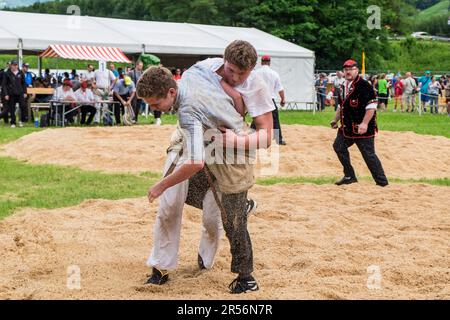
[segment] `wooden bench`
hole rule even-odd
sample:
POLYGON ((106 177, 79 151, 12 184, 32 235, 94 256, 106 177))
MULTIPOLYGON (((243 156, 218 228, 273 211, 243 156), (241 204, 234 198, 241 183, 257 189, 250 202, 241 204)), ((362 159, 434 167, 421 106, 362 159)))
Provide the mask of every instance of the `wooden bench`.
POLYGON ((53 95, 54 93, 54 89, 52 88, 27 88, 27 94, 32 94, 37 95, 35 94, 53 95))
MULTIPOLYGON (((40 110, 49 110, 50 108, 50 104, 48 103, 37 103, 31 102, 30 101, 29 106, 30 113, 32 112, 34 118, 38 117, 39 111, 40 110)), ((50 88, 27 88, 27 94, 32 95, 53 95, 55 90, 56 89, 50 88)), ((31 116, 31 114, 28 115, 31 116)))

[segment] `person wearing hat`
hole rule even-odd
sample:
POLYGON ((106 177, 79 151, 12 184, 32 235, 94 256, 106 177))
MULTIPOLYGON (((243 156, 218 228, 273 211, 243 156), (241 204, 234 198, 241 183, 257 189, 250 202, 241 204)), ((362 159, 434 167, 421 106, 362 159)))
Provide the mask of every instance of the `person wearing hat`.
POLYGON ((126 106, 132 107, 132 102, 135 96, 136 92, 136 88, 135 84, 129 76, 125 76, 123 79, 119 79, 116 83, 113 90, 114 96, 114 101, 120 102, 120 107, 117 107, 114 109, 116 124, 121 124, 120 115, 124 114, 126 106))
POLYGON ((2 83, 2 93, 6 102, 6 107, 0 114, 0 118, 2 118, 6 115, 9 114, 11 118, 11 126, 13 129, 16 125, 15 107, 17 102, 19 104, 21 119, 19 124, 22 128, 23 123, 27 121, 26 103, 25 100, 27 96, 27 90, 25 82, 25 78, 23 72, 19 70, 18 62, 14 60, 10 62, 10 67, 3 76, 2 83))
MULTIPOLYGON (((72 108, 72 104, 67 102, 76 102, 77 100, 74 93, 73 88, 73 83, 68 79, 64 79, 62 86, 58 87, 55 91, 52 100, 57 101, 65 102, 67 103, 55 103, 53 106, 57 109, 54 111, 58 112, 59 110, 59 114, 58 118, 62 120, 62 107, 61 109, 62 104, 66 105, 65 110, 67 111, 72 108)), ((74 123, 74 117, 77 111, 73 111, 65 115, 66 116, 68 123, 74 123)))
POLYGON ((337 136, 334 142, 333 147, 344 169, 344 177, 335 184, 339 185, 348 184, 358 182, 353 168, 351 164, 348 148, 354 144, 356 144, 377 185, 382 186, 388 185, 388 181, 386 177, 380 161, 375 152, 374 138, 378 130, 376 120, 377 98, 372 86, 360 76, 357 62, 353 60, 346 60, 343 67, 346 80, 343 85, 339 99, 339 105, 335 117, 330 124, 332 128, 338 129, 337 136), (338 121, 342 126, 338 127, 338 121))
POLYGON ((426 106, 428 103, 430 99, 429 91, 428 90, 431 83, 431 73, 430 71, 426 71, 424 76, 423 76, 419 78, 418 82, 420 89, 420 94, 421 106, 423 111, 426 112, 426 106))
POLYGON ((253 72, 260 74, 262 78, 265 82, 270 92, 275 109, 272 111, 273 121, 274 137, 276 141, 279 145, 287 145, 283 138, 280 124, 279 117, 278 107, 275 101, 278 94, 281 100, 279 104, 283 107, 285 104, 285 94, 283 86, 282 86, 279 74, 274 70, 270 68, 271 59, 269 55, 264 55, 261 59, 261 67, 253 72))
POLYGON ((27 87, 32 87, 33 85, 33 73, 29 71, 29 65, 28 63, 24 63, 22 67, 22 71, 24 74, 25 79, 25 83, 27 87))

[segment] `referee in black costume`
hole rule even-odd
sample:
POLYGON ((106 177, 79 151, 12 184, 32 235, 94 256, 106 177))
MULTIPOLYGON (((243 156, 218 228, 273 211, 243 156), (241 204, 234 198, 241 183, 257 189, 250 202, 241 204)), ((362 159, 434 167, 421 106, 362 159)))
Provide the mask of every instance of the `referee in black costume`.
POLYGON ((357 62, 353 60, 348 60, 344 63, 343 67, 346 80, 343 85, 339 99, 339 105, 334 120, 330 123, 332 128, 338 129, 338 122, 341 122, 333 147, 344 169, 344 176, 340 181, 336 182, 337 185, 350 184, 358 181, 350 161, 349 147, 356 144, 377 185, 384 186, 388 185, 388 181, 386 177, 380 161, 375 152, 374 139, 377 132, 376 114, 377 102, 375 93, 371 85, 359 76, 359 71, 357 62))

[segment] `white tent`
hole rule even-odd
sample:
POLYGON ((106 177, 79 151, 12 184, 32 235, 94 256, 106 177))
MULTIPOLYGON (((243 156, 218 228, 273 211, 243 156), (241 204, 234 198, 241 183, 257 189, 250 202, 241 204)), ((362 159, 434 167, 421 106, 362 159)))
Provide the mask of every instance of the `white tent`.
POLYGON ((171 58, 175 57, 179 58, 189 57, 189 64, 208 56, 221 56, 227 44, 236 39, 246 40, 254 45, 260 56, 268 54, 272 57, 272 68, 279 72, 285 89, 287 101, 300 103, 299 106, 315 101, 314 86, 314 73, 315 59, 314 52, 254 28, 243 28, 203 25, 183 23, 172 23, 116 19, 81 16, 41 14, 0 11, 0 50, 8 51, 21 49, 26 52, 41 52, 51 45, 58 45, 62 44, 117 47, 127 54, 137 54, 143 52, 153 53, 161 57, 163 64, 168 64, 171 58))

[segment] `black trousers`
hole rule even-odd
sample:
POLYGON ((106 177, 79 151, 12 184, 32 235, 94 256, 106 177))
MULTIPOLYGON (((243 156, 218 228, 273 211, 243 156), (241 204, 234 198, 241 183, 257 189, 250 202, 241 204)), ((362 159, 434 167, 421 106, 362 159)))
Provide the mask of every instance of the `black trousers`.
POLYGON ((235 194, 222 194, 222 203, 227 215, 227 221, 223 223, 226 234, 230 244, 230 249, 232 257, 231 266, 231 272, 249 276, 253 271, 253 256, 252 245, 249 233, 247 229, 247 214, 246 210, 247 196, 247 191, 235 194))
POLYGON ((339 105, 339 97, 341 92, 341 88, 337 87, 337 89, 335 86, 334 90, 335 89, 333 96, 334 100, 334 110, 336 111, 339 105))
POLYGON ((16 124, 16 120, 15 109, 16 103, 19 103, 21 122, 27 122, 27 106, 26 101, 23 95, 23 94, 19 95, 10 95, 8 101, 5 101, 7 105, 4 105, 4 109, 0 114, 0 119, 3 118, 7 117, 9 113, 11 119, 11 124, 16 124))
POLYGON ((138 120, 138 116, 140 113, 140 111, 142 103, 142 99, 138 99, 135 97, 132 104, 133 106, 134 115, 135 115, 134 119, 136 122, 137 124, 138 120))
POLYGON ((344 169, 344 175, 347 177, 354 177, 356 178, 354 170, 351 164, 348 148, 355 144, 356 144, 362 155, 365 162, 371 173, 373 178, 378 185, 387 185, 388 181, 386 177, 381 163, 375 152, 374 137, 370 138, 363 138, 357 139, 345 138, 341 131, 339 130, 336 138, 333 147, 344 169))
MULTIPOLYGON (((7 110, 7 102, 2 94, 1 96, 2 110, 3 111, 7 110)), ((2 112, 0 114, 3 115, 0 119, 3 119, 6 125, 7 124, 9 123, 8 113, 6 111, 5 114, 2 112)))
POLYGON ((162 112, 157 110, 153 110, 153 114, 155 119, 161 118, 161 116, 162 112))
MULTIPOLYGON (((118 104, 115 105, 114 110, 115 120, 117 125, 121 123, 120 116, 124 114, 125 108, 125 107, 116 96, 114 93, 114 101, 116 101, 120 102, 119 106, 118 104)), ((129 99, 129 95, 128 94, 126 95, 120 95, 123 100, 126 101, 129 99)))
POLYGON ((84 105, 80 107, 81 111, 81 119, 80 124, 85 124, 90 125, 92 122, 97 111, 95 107, 91 105, 84 105), (86 124, 86 119, 87 113, 89 113, 89 116, 87 122, 86 124))
POLYGON ((272 99, 273 103, 274 103, 275 109, 272 111, 273 121, 274 136, 275 139, 278 144, 283 141, 282 133, 279 118, 279 114, 278 107, 274 99, 272 99))

